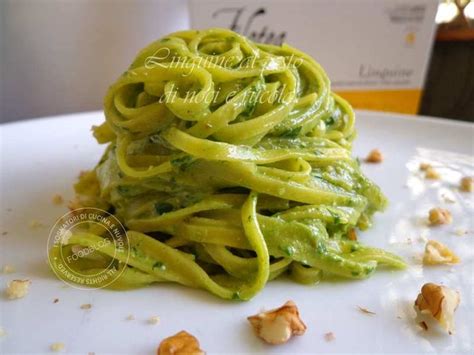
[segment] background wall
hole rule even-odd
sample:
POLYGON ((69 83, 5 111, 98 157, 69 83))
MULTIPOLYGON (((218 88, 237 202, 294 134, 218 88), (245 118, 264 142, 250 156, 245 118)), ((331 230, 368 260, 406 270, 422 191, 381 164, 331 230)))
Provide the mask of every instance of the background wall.
MULTIPOLYGON (((101 109, 103 97, 108 87, 127 67, 139 49, 154 40, 170 32, 188 28, 190 24, 187 0, 0 0, 0 122, 5 122, 51 115, 101 109)), ((474 16, 472 16, 470 28, 462 31, 464 38, 435 43, 420 110, 422 114, 474 121, 474 16)))
POLYGON ((138 51, 148 43, 170 32, 188 28, 189 24, 186 0, 24 0, 0 0, 0 122, 72 112, 100 109, 102 105, 102 100, 107 88, 128 66, 138 51))

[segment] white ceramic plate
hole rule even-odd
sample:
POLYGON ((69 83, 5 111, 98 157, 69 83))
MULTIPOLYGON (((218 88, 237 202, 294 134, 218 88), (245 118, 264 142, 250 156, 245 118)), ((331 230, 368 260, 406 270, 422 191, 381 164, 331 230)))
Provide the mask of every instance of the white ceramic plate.
POLYGON ((1 264, 10 264, 16 268, 16 273, 0 276, 0 284, 3 289, 9 280, 25 278, 32 280, 29 294, 25 298, 11 301, 1 296, 1 326, 7 334, 0 339, 0 353, 47 353, 53 342, 63 342, 68 353, 113 353, 154 354, 161 339, 184 329, 195 335, 208 353, 462 353, 472 353, 474 328, 473 285, 474 228, 473 223, 473 194, 459 192, 457 186, 461 176, 474 174, 473 159, 473 125, 445 120, 376 113, 359 112, 357 118, 358 137, 354 152, 363 158, 371 148, 379 148, 386 158, 382 164, 364 165, 365 172, 380 185, 391 201, 388 211, 375 217, 375 227, 360 235, 361 242, 386 248, 405 257, 410 266, 405 272, 379 271, 367 281, 324 283, 314 286, 305 286, 284 280, 272 282, 251 301, 243 303, 223 301, 205 292, 172 285, 158 285, 134 291, 80 290, 65 286, 49 269, 46 262, 46 242, 50 227, 66 210, 65 206, 54 206, 51 201, 53 194, 60 193, 66 200, 72 197, 72 185, 79 171, 91 168, 98 160, 104 147, 97 145, 90 133, 90 126, 103 120, 101 112, 94 112, 1 125, 1 233, 1 264), (456 334, 451 336, 430 331, 424 333, 414 320, 413 303, 422 285, 427 282, 441 283, 460 291, 462 301, 456 313, 456 334), (245 317, 261 310, 278 306, 290 299, 295 301, 308 328, 306 334, 278 347, 267 346, 254 336, 245 317), (424 238, 436 239, 450 246, 463 260, 458 266, 422 267, 419 259, 424 246, 424 238), (428 210, 435 206, 449 208, 455 221, 449 226, 430 228, 425 223, 428 210), (418 170, 419 162, 432 163, 442 175, 441 181, 426 181, 418 170), (152 316, 160 316, 160 325, 151 325, 146 321, 152 316), (323 338, 326 332, 333 332, 335 339, 329 342, 323 338), (356 306, 364 307, 376 313, 372 315, 362 313, 356 306), (40 221, 43 227, 30 228, 31 221, 40 221), (79 309, 85 303, 93 304, 90 310, 79 309), (132 313, 136 320, 125 320, 132 313))

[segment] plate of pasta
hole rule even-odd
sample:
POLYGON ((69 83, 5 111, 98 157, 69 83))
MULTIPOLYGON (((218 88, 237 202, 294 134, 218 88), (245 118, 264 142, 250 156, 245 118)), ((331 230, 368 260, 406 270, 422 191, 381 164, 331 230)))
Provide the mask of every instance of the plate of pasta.
POLYGON ((1 308, 2 353, 43 353, 51 350, 78 353, 182 354, 187 353, 417 353, 432 352, 467 353, 473 350, 474 316, 472 298, 473 250, 473 125, 432 118, 353 110, 348 101, 331 91, 329 78, 316 60, 294 47, 258 44, 226 29, 175 32, 146 46, 104 94, 104 112, 91 112, 2 125, 2 282, 6 288, 1 308))

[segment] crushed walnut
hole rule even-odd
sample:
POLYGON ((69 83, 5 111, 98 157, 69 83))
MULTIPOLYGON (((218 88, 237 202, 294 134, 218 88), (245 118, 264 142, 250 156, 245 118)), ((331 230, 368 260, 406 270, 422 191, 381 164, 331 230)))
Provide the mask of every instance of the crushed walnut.
POLYGON ((429 240, 426 245, 423 257, 423 264, 428 265, 454 264, 459 263, 460 259, 447 247, 443 244, 437 241, 433 240, 429 240))
POLYGON ((58 303, 59 301, 58 297, 57 299, 56 297, 53 301, 54 304, 58 303))
POLYGON ((449 203, 456 203, 456 200, 455 200, 449 196, 445 194, 442 194, 441 197, 443 198, 444 202, 449 203))
POLYGON ((130 320, 135 320, 135 316, 132 314, 131 314, 127 316, 126 319, 127 320, 132 321, 130 320))
POLYGON ((437 180, 441 177, 438 171, 431 167, 430 167, 425 170, 425 177, 426 179, 437 180))
POLYGON ((432 168, 432 165, 427 163, 420 163, 419 169, 422 171, 425 171, 432 168))
POLYGON ((60 352, 65 350, 65 344, 60 342, 56 342, 56 343, 51 344, 50 349, 54 352, 60 352))
POLYGON ((356 307, 363 313, 371 315, 376 315, 376 313, 369 310, 363 307, 359 306, 356 307))
POLYGON ((460 190, 464 192, 472 192, 474 188, 474 177, 463 177, 460 181, 460 190))
POLYGON ((379 149, 374 149, 372 150, 371 150, 365 160, 366 162, 371 163, 381 163, 383 160, 383 156, 379 149))
POLYGON ((452 216, 450 212, 446 209, 440 208, 434 208, 429 211, 429 221, 430 225, 439 225, 448 224, 452 223, 452 216))
POLYGON ((329 342, 330 341, 336 340, 335 339, 335 334, 334 336, 333 332, 329 332, 324 334, 324 339, 329 342))
POLYGON ((79 307, 84 310, 88 310, 92 308, 92 305, 90 304, 83 304, 79 307))
POLYGON ((55 194, 52 198, 52 203, 56 205, 60 205, 64 202, 63 197, 59 194, 55 194))
POLYGON ((468 232, 468 231, 464 229, 460 228, 457 229, 453 232, 458 236, 463 236, 469 233, 468 232))
POLYGON ((180 331, 180 332, 170 337, 164 339, 160 344, 157 350, 157 355, 204 355, 205 353, 200 347, 199 341, 192 335, 184 331, 180 331))
POLYGON ((148 323, 151 324, 156 325, 160 323, 160 318, 157 316, 153 316, 148 319, 148 323))
POLYGON ((12 280, 8 285, 6 291, 6 295, 8 299, 17 299, 25 297, 28 293, 29 289, 29 286, 31 282, 30 280, 12 280))
POLYGON ((447 287, 438 285, 432 283, 428 283, 422 286, 421 292, 418 296, 415 302, 415 308, 419 310, 421 314, 426 314, 431 316, 438 321, 441 326, 450 334, 454 334, 454 314, 460 302, 460 296, 458 292, 447 287))
POLYGON ((247 318, 253 327, 258 336, 268 343, 273 344, 279 344, 286 343, 293 335, 303 335, 306 330, 306 326, 300 318, 298 309, 296 305, 293 301, 287 301, 283 306, 264 312, 258 314, 247 318))

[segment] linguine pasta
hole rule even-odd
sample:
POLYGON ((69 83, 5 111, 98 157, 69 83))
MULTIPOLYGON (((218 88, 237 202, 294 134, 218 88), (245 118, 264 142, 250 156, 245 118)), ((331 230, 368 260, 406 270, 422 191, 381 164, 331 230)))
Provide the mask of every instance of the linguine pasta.
MULTIPOLYGON (((399 257, 347 238, 353 228, 368 229, 373 212, 383 210, 387 202, 380 189, 363 175, 357 161, 351 157, 351 143, 355 136, 353 110, 347 102, 331 92, 329 80, 320 65, 306 54, 285 44, 281 47, 254 43, 242 36, 226 29, 210 29, 203 31, 187 31, 174 33, 151 44, 140 51, 128 70, 110 87, 105 98, 105 123, 93 130, 99 143, 108 145, 102 159, 93 170, 82 175, 75 187, 77 195, 75 206, 100 208, 113 213, 127 228, 130 256, 118 253, 110 245, 95 252, 100 258, 89 256, 70 263, 70 268, 90 274, 113 263, 126 266, 123 273, 110 287, 119 289, 139 287, 158 282, 173 282, 191 287, 204 289, 222 298, 248 300, 264 288, 267 282, 284 274, 301 283, 312 284, 333 276, 351 279, 365 279, 381 264, 402 269, 405 264, 399 257)), ((74 232, 63 249, 72 245, 86 247, 96 245, 104 236, 98 231, 87 229, 74 232)))

